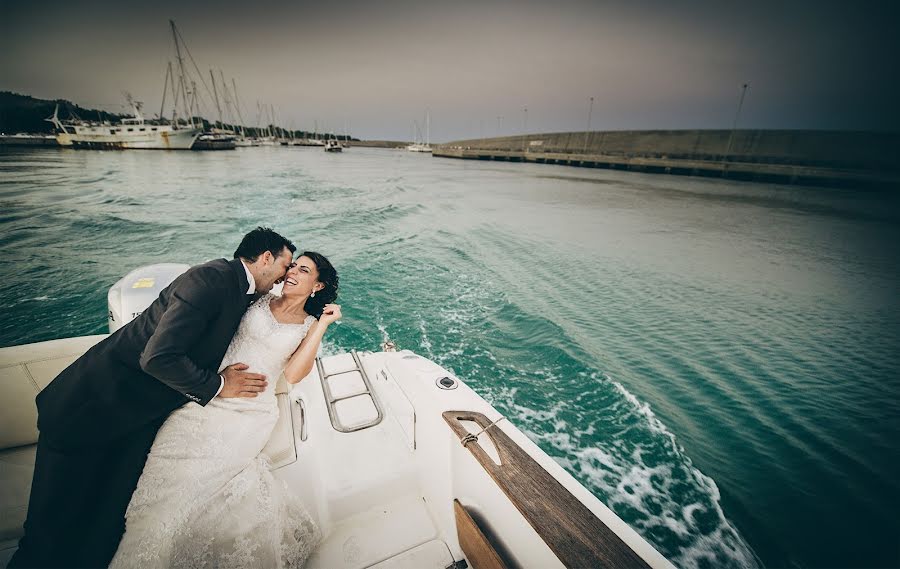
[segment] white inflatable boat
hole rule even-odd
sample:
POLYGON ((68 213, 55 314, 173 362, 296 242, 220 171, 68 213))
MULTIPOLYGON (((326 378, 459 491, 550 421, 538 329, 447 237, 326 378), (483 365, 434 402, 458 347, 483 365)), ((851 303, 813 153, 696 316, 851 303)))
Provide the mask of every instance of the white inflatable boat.
MULTIPOLYGON (((323 531, 324 539, 306 565, 311 568, 434 568, 673 567, 665 558, 459 378, 433 362, 410 351, 394 351, 389 345, 381 352, 354 352, 319 358, 313 373, 290 389, 282 377, 276 386, 281 418, 265 451, 276 474, 301 496, 323 531)), ((0 566, 5 567, 21 534, 30 487, 37 435, 34 398, 59 372, 106 335, 97 335, 0 348, 0 383, 4 394, 0 416, 0 566)), ((188 267, 183 265, 155 265, 130 272, 109 291, 110 328, 112 332, 139 314, 173 278, 188 267)))

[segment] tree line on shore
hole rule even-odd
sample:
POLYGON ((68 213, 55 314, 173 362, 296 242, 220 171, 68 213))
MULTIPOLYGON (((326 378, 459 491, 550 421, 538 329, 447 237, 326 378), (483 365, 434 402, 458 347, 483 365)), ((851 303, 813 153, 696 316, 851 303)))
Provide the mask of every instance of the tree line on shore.
MULTIPOLYGON (((116 114, 96 109, 88 109, 64 99, 46 100, 7 91, 0 91, 0 133, 9 134, 21 133, 42 134, 51 134, 55 132, 55 126, 46 119, 52 116, 58 104, 60 119, 78 118, 84 120, 115 123, 131 115, 116 114)), ((299 130, 292 131, 269 125, 268 130, 282 137, 305 138, 335 138, 339 140, 359 140, 345 135, 337 135, 330 133, 315 133, 299 130)), ((216 123, 201 117, 195 117, 194 122, 203 125, 205 131, 215 127, 241 133, 242 126, 216 123)), ((265 136, 266 127, 260 128, 243 126, 243 131, 246 136, 251 137, 265 136)), ((168 122, 163 118, 162 123, 168 122)))

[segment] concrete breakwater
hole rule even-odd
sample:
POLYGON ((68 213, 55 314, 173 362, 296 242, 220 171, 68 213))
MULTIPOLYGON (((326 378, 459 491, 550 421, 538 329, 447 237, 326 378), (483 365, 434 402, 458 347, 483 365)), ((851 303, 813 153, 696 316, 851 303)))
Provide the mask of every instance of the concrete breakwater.
POLYGON ((543 163, 686 175, 716 176, 737 179, 805 184, 848 185, 900 185, 900 132, 783 130, 654 130, 650 131, 589 131, 533 134, 457 141, 434 147, 433 155, 439 157, 543 163))

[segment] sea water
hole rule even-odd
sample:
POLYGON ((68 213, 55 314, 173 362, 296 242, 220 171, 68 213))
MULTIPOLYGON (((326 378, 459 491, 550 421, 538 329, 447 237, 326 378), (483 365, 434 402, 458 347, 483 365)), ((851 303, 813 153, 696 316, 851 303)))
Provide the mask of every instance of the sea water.
POLYGON ((299 246, 328 255, 339 270, 344 321, 329 331, 327 351, 377 350, 385 338, 436 361, 462 378, 679 567, 828 566, 899 565, 900 445, 900 297, 900 191, 798 187, 531 164, 459 161, 400 151, 352 148, 338 155, 311 148, 276 147, 217 152, 5 150, 0 153, 0 346, 106 332, 106 290, 130 269, 157 262, 199 263, 217 256, 230 258, 242 235, 257 225, 271 226, 299 246))

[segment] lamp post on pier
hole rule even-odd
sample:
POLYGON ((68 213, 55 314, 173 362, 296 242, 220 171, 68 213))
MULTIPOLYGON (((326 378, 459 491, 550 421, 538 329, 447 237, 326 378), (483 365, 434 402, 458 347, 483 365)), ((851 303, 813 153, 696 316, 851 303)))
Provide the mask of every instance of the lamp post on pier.
POLYGON ((739 117, 745 97, 748 87, 748 83, 744 83, 742 86, 741 97, 740 95, 739 103, 734 118, 732 127, 728 141, 726 151, 722 161, 722 176, 725 177, 726 173, 727 161, 731 153, 733 141, 739 117))
POLYGON ((591 124, 592 109, 594 100, 594 97, 590 97, 589 110, 587 122, 587 126, 585 134, 585 138, 583 150, 582 154, 586 154, 586 150, 588 145, 588 137, 590 132, 591 124))
POLYGON ((523 130, 522 136, 523 140, 522 145, 523 143, 523 152, 527 152, 526 138, 527 134, 527 129, 528 111, 527 107, 528 106, 524 107, 523 130))

